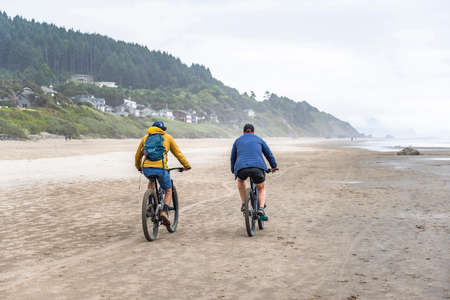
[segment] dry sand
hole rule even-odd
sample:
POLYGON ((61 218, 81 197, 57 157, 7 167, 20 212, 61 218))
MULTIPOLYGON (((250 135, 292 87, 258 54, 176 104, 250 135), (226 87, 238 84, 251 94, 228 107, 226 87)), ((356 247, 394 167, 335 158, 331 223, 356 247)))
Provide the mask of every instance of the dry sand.
MULTIPOLYGON (((141 230, 140 210, 143 188, 138 190, 140 179, 133 167, 133 156, 138 140, 84 140, 78 141, 50 140, 34 142, 0 142, 0 299, 157 299, 292 299, 449 299, 449 210, 450 181, 441 170, 450 167, 450 161, 404 164, 410 158, 362 150, 340 148, 339 143, 308 139, 269 139, 270 144, 279 162, 280 172, 267 177, 269 223, 251 239, 246 234, 235 184, 229 169, 229 152, 233 140, 179 140, 182 149, 193 165, 192 171, 173 175, 182 207, 178 231, 172 235, 162 228, 158 239, 151 243, 145 241, 141 230)), ((178 165, 172 157, 171 166, 178 165)))

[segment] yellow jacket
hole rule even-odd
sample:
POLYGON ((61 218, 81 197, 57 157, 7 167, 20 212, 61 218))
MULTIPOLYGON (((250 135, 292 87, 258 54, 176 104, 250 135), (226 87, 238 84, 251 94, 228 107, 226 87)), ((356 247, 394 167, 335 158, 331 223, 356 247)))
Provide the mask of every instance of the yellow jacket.
POLYGON ((190 168, 190 164, 186 158, 182 153, 171 135, 168 134, 161 129, 157 127, 149 127, 147 135, 143 137, 137 149, 135 156, 135 165, 138 170, 141 171, 142 167, 151 168, 163 168, 162 160, 156 161, 151 161, 145 158, 142 151, 146 140, 149 135, 154 134, 161 134, 163 138, 163 145, 165 149, 164 156, 164 168, 168 170, 167 158, 167 154, 170 150, 173 154, 185 168, 190 168))

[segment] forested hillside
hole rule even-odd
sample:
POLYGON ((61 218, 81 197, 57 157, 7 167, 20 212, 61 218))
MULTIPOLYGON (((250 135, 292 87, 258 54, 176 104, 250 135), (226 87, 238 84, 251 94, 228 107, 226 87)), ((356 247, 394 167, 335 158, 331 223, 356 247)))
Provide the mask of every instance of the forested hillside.
POLYGON ((174 87, 185 87, 190 84, 206 83, 215 82, 209 70, 202 66, 194 64, 190 67, 182 64, 180 60, 167 53, 159 51, 150 51, 147 47, 115 40, 111 38, 97 34, 87 34, 72 30, 68 30, 51 24, 28 21, 18 16, 10 19, 4 11, 0 16, 0 67, 13 71, 24 72, 31 79, 40 84, 49 84, 54 82, 57 78, 71 73, 90 74, 100 81, 114 81, 124 87, 141 88, 174 87))
MULTIPOLYGON (((53 24, 41 23, 19 17, 11 18, 3 12, 0 16, 0 97, 11 97, 15 99, 24 87, 35 86, 34 91, 41 94, 36 100, 37 106, 57 109, 53 104, 76 105, 69 97, 86 94, 106 99, 106 105, 117 106, 123 103, 123 98, 132 99, 141 105, 156 110, 164 108, 175 110, 194 110, 200 115, 217 115, 221 128, 235 130, 248 121, 255 123, 265 135, 280 136, 354 136, 359 134, 351 125, 317 109, 306 102, 298 102, 269 93, 264 101, 258 101, 251 97, 223 84, 212 76, 208 68, 195 64, 188 66, 175 57, 165 52, 148 50, 145 46, 119 41, 97 34, 87 34, 59 27, 53 24), (118 84, 118 88, 99 87, 92 84, 80 84, 67 81, 74 74, 87 74, 93 76, 96 81, 112 81, 118 84), (53 84, 58 92, 57 96, 51 98, 38 91, 40 85, 53 84), (254 111, 255 115, 250 117, 248 110, 254 111)), ((14 122, 16 127, 26 131, 30 130, 19 119, 14 122)), ((81 123, 77 125, 84 135, 89 135, 90 127, 84 128, 81 123)), ((8 114, 9 121, 13 120, 13 116, 19 114, 8 114)), ((75 109, 75 113, 83 113, 75 109)), ((70 119, 63 119, 70 123, 70 119)), ((127 136, 124 132, 121 136, 127 136)))

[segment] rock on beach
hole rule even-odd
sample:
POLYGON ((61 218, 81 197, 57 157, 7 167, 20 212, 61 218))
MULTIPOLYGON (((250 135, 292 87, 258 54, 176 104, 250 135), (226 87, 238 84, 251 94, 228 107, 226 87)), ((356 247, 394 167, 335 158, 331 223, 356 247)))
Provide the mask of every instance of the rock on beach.
POLYGON ((397 155, 420 155, 420 152, 416 149, 412 148, 414 147, 408 146, 410 147, 407 147, 398 152, 397 151, 397 155))

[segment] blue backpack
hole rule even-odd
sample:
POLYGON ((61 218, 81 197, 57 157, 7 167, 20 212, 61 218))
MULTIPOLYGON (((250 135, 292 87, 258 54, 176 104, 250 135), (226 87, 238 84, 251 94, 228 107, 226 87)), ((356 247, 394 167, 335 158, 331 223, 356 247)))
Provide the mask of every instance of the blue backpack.
POLYGON ((165 149, 163 143, 163 138, 161 134, 153 134, 148 136, 146 140, 142 151, 146 158, 150 160, 151 161, 157 161, 162 160, 164 166, 164 155, 165 149))

